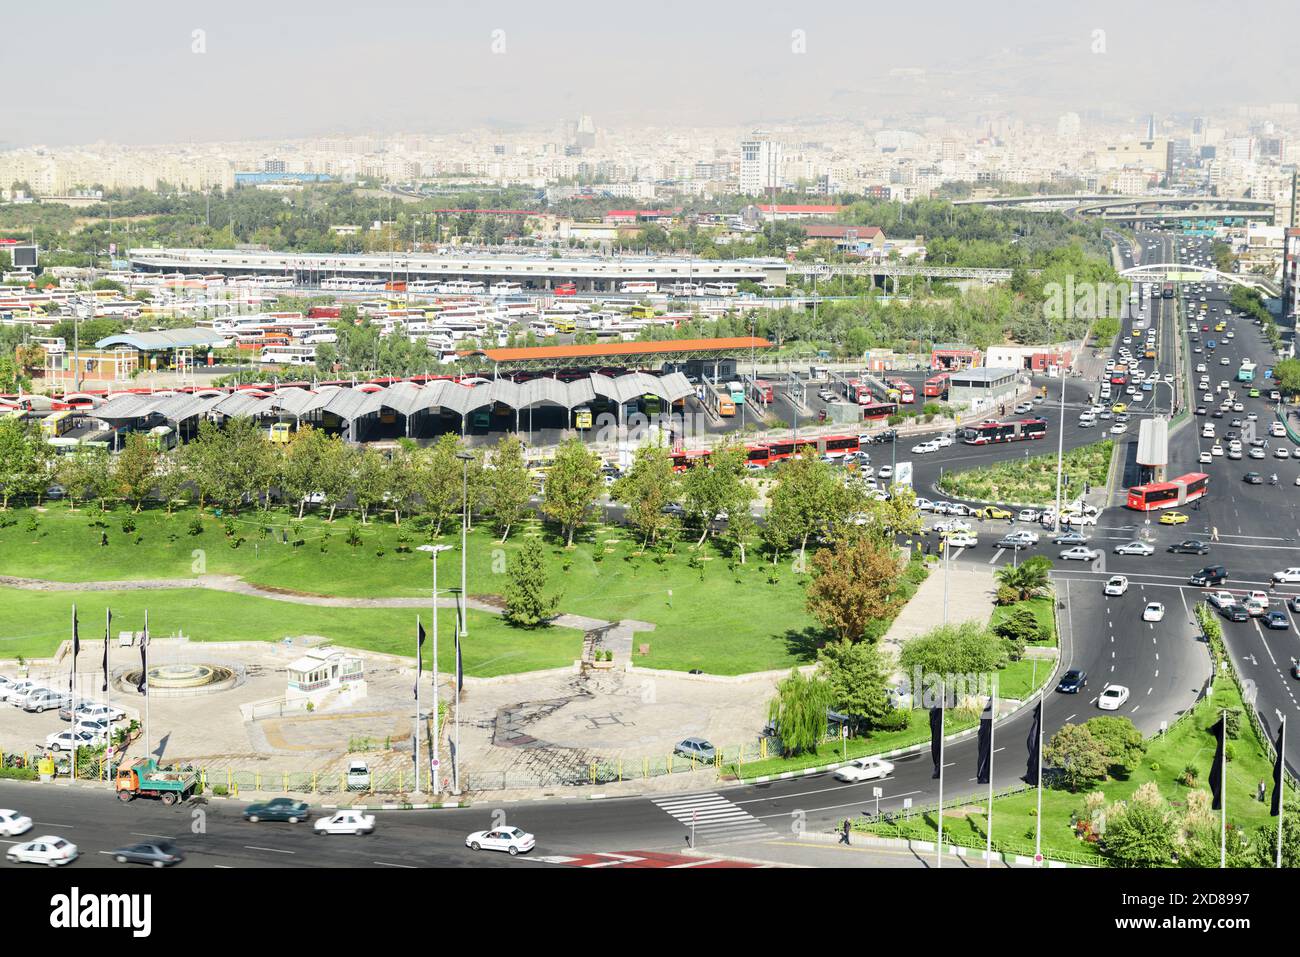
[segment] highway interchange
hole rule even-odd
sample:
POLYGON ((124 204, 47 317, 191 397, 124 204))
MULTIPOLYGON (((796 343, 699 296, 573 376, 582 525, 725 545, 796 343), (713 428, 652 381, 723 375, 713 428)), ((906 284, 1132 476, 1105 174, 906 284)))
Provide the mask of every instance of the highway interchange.
MULTIPOLYGON (((101 789, 0 783, 0 806, 20 808, 36 818, 35 833, 64 835, 83 850, 82 866, 111 862, 105 851, 147 837, 171 837, 189 853, 184 866, 346 866, 359 867, 484 866, 543 867, 591 852, 681 851, 687 843, 693 809, 701 820, 696 845, 723 854, 728 840, 789 837, 799 829, 826 830, 847 816, 876 811, 872 787, 883 787, 880 811, 900 811, 906 801, 925 806, 938 796, 927 753, 896 758, 896 771, 882 782, 845 784, 824 773, 746 786, 725 785, 703 794, 544 800, 498 806, 485 794, 470 808, 378 813, 376 833, 360 838, 314 836, 306 825, 243 823, 238 802, 219 801, 168 808, 145 800, 122 805, 101 789), (464 846, 465 835, 504 820, 537 834, 538 848, 527 858, 471 851, 464 846)), ((1054 574, 1060 599, 1061 667, 1087 670, 1090 684, 1078 695, 1048 694, 1044 709, 1044 734, 1096 714, 1096 694, 1108 681, 1129 686, 1132 695, 1121 710, 1148 736, 1193 704, 1209 675, 1209 659, 1191 613, 1202 592, 1185 584, 1189 573, 1210 562, 1227 565, 1231 590, 1268 587, 1273 570, 1300 563, 1300 537, 1295 462, 1215 459, 1200 466, 1202 419, 1194 418, 1171 436, 1169 476, 1202 469, 1212 476, 1209 494, 1183 527, 1153 524, 1119 504, 1103 510, 1097 526, 1084 530, 1104 553, 1101 566, 1058 562, 1054 574), (1220 533, 1210 556, 1165 554, 1166 545, 1192 536, 1208 540, 1213 527, 1220 533), (1142 534, 1157 547, 1147 558, 1114 555, 1113 548, 1142 534), (1124 596, 1106 598, 1101 591, 1106 577, 1124 573, 1132 584, 1124 596), (1241 477, 1250 468, 1282 478, 1278 487, 1245 485, 1241 477), (1169 611, 1158 624, 1141 621, 1142 608, 1151 600, 1163 601, 1169 611)), ((1254 619, 1238 624, 1223 621, 1228 648, 1242 675, 1256 684, 1260 716, 1271 731, 1278 713, 1300 714, 1289 664, 1300 648, 1294 621, 1289 632, 1263 631, 1254 619)), ((1048 441, 1032 445, 1033 454, 1053 452, 1062 423, 1058 388, 1065 387, 1064 432, 1066 448, 1102 439, 1104 428, 1080 429, 1077 416, 1096 391, 1095 378, 1049 382, 1049 400, 1036 410, 1050 421, 1048 441)), ((1025 454, 1021 444, 975 448, 959 444, 914 460, 917 493, 941 498, 932 488, 940 471, 1025 454)), ((1025 774, 1028 707, 998 723, 993 786, 1012 787, 1025 774)), ((1203 360, 1188 340, 1174 300, 1156 300, 1150 318, 1159 328, 1158 372, 1178 375, 1177 355, 1192 365, 1203 360)), ((1230 365, 1210 368, 1212 380, 1231 379, 1242 356, 1258 361, 1265 398, 1269 384, 1261 375, 1273 360, 1263 335, 1247 320, 1230 319, 1235 336, 1214 355, 1230 355, 1230 365)), ((945 797, 985 793, 975 782, 976 740, 968 736, 945 747, 945 797)), ((1208 253, 1208 241, 1142 233, 1138 243, 1141 261, 1185 261, 1190 252, 1208 253)), ((979 548, 954 551, 953 563, 1011 563, 1014 553, 989 547, 1007 524, 987 523, 979 548)), ((1274 411, 1266 399, 1243 400, 1267 424, 1274 411)), ((1207 307, 1218 317, 1229 294, 1227 290, 1207 293, 1207 307)), ((1293 769, 1300 765, 1300 735, 1292 737, 1286 758, 1293 769)), ((1048 533, 1036 548, 1018 555, 1057 553, 1048 533)), ((1279 585, 1273 608, 1300 588, 1279 585)), ((1151 395, 1167 409, 1170 390, 1159 385, 1151 395)), ((1132 448, 1126 450, 1126 482, 1132 480, 1132 448)), ((1136 446, 1135 426, 1119 440, 1136 446)), ((1125 265, 1135 263, 1134 250, 1124 250, 1125 265)), ((1215 421, 1221 436, 1227 418, 1215 421)), ((1150 398, 1135 411, 1149 411, 1150 398)))

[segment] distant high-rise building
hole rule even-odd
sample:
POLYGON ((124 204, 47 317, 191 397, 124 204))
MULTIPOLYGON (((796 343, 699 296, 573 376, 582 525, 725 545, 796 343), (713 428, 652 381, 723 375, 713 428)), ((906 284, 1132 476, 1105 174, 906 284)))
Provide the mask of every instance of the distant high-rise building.
POLYGON ((775 189, 781 186, 780 173, 784 157, 784 150, 782 144, 774 140, 763 138, 757 138, 760 134, 755 133, 756 139, 741 142, 741 160, 739 184, 742 192, 749 194, 756 194, 769 189, 775 189))
POLYGON ((1147 142, 1153 142, 1155 139, 1155 123, 1154 114, 1150 114, 1148 118, 1147 128, 1145 140, 1147 142))
POLYGON ((1061 115, 1058 119, 1057 126, 1057 136, 1067 139, 1073 139, 1079 136, 1081 129, 1081 120, 1079 114, 1072 112, 1061 115))
POLYGON ((1286 229, 1284 234, 1282 316, 1289 318, 1300 316, 1300 244, 1300 228, 1292 227, 1286 229))

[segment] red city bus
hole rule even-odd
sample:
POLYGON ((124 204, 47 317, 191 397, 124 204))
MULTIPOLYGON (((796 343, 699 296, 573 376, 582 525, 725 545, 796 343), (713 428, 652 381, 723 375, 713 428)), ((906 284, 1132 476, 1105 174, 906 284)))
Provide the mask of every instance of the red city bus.
POLYGON ((677 472, 681 472, 698 464, 707 464, 711 454, 711 450, 686 450, 672 453, 671 458, 673 470, 677 472))
POLYGON ((859 451, 860 445, 858 435, 834 435, 823 437, 817 441, 819 449, 824 454, 838 457, 859 451))
POLYGON ((923 385, 923 395, 928 398, 940 398, 946 396, 948 389, 948 381, 950 377, 950 373, 946 372, 942 372, 926 380, 923 385))
POLYGON ((1126 503, 1128 508, 1140 511, 1148 511, 1184 505, 1205 496, 1208 486, 1209 477, 1206 473, 1192 472, 1175 478, 1169 481, 1136 486, 1129 489, 1126 503))
POLYGON ((958 436, 965 444, 980 445, 1014 441, 1043 439, 1047 433, 1047 422, 1043 419, 1029 419, 1010 422, 987 422, 961 429, 958 436))
POLYGON ((863 420, 878 420, 885 419, 898 413, 898 406, 892 403, 873 401, 860 404, 860 411, 863 420))
POLYGON ((887 385, 898 391, 900 404, 910 404, 916 402, 916 397, 914 388, 904 380, 897 378, 887 380, 887 385))
POLYGON ((577 288, 575 283, 561 283, 554 287, 553 294, 558 297, 561 296, 574 296, 577 292, 577 288))

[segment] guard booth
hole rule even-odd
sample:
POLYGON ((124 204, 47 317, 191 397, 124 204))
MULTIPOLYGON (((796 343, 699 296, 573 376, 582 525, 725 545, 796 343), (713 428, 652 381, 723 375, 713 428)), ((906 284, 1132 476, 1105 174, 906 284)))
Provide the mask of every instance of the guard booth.
POLYGON ((1137 484, 1146 484, 1150 482, 1163 482, 1168 464, 1168 420, 1161 418, 1150 418, 1140 421, 1136 461, 1141 471, 1137 484))

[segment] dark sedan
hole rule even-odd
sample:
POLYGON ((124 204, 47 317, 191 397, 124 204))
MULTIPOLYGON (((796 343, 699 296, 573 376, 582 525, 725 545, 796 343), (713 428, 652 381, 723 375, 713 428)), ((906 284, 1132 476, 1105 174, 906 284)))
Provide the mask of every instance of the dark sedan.
POLYGON ((1250 617, 1248 612, 1243 605, 1234 602, 1225 605, 1220 608, 1220 612, 1223 617, 1233 622, 1243 622, 1248 621, 1250 617))
POLYGON ((1263 484, 1263 478, 1261 473, 1253 471, 1246 473, 1243 480, 1248 484, 1257 485, 1263 484))
POLYGON ((1058 692, 1064 693, 1077 694, 1087 685, 1087 672, 1077 669, 1070 669, 1063 675, 1056 688, 1058 692))
POLYGON ((129 845, 109 852, 118 863, 132 863, 147 864, 160 868, 178 863, 184 859, 184 853, 175 845, 168 841, 156 841, 129 845))
POLYGON ((1197 540, 1186 540, 1168 546, 1167 551, 1171 553, 1184 554, 1204 555, 1210 553, 1210 545, 1204 542, 1197 540))
POLYGON ((310 809, 308 803, 288 798, 276 798, 266 802, 248 805, 243 815, 246 820, 252 823, 263 821, 280 821, 295 823, 306 820, 310 809))
POLYGON ((1267 628, 1274 630, 1290 630, 1290 622, 1287 616, 1283 611, 1273 610, 1266 613, 1262 618, 1263 625, 1267 628))

